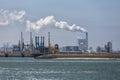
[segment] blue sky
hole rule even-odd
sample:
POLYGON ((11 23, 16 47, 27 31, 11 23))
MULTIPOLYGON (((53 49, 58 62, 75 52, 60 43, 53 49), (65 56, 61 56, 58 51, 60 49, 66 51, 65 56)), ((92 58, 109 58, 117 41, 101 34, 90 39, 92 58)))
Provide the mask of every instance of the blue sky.
MULTIPOLYGON (((88 31, 89 35, 89 46, 91 46, 95 48, 99 45, 101 46, 105 44, 108 41, 112 41, 113 43, 113 48, 117 50, 118 49, 120 49, 120 36, 119 38, 120 32, 120 0, 68 0, 70 1, 66 0, 0 0, 0 9, 8 10, 12 12, 13 11, 20 11, 22 10, 26 11, 25 20, 29 20, 34 22, 44 17, 53 15, 54 17, 55 15, 55 19, 59 21, 66 21, 69 25, 75 24, 84 28, 88 31)), ((63 29, 56 29, 48 27, 45 28, 40 30, 38 34, 34 31, 34 35, 42 35, 46 36, 46 40, 47 38, 47 32, 50 31, 51 33, 51 43, 53 44, 57 43, 61 46, 72 45, 77 45, 77 37, 84 37, 84 33, 78 32, 73 32, 67 31, 63 29)), ((29 32, 26 32, 26 26, 25 22, 23 23, 15 22, 13 23, 8 25, 2 26, 0 24, 0 46, 7 42, 12 44, 16 44, 18 41, 20 37, 20 32, 22 31, 24 32, 25 42, 28 43, 29 41, 29 32)), ((46 46, 47 44, 47 40, 46 41, 46 46)))

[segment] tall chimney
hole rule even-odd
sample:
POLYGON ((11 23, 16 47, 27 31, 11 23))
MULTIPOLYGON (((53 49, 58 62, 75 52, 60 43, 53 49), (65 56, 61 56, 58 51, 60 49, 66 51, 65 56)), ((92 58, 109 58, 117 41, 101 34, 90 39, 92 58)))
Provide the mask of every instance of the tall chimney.
POLYGON ((43 48, 45 44, 45 37, 43 35, 43 48))
POLYGON ((50 32, 48 32, 48 46, 50 50, 50 45, 51 47, 50 42, 50 32))
POLYGON ((37 36, 35 36, 35 45, 37 49, 37 36))
POLYGON ((42 48, 43 44, 43 40, 41 35, 41 40, 40 45, 42 48))
POLYGON ((32 36, 32 32, 30 32, 30 45, 33 46, 33 41, 32 36))
POLYGON ((21 44, 20 39, 18 43, 19 51, 21 50, 21 44))
POLYGON ((30 46, 32 52, 33 50, 33 43, 32 32, 30 32, 30 46))
POLYGON ((23 51, 24 45, 23 33, 21 31, 21 51, 23 51))
POLYGON ((37 40, 38 48, 40 46, 39 37, 40 36, 37 36, 37 40))
POLYGON ((86 32, 86 48, 88 51, 88 32, 86 32))

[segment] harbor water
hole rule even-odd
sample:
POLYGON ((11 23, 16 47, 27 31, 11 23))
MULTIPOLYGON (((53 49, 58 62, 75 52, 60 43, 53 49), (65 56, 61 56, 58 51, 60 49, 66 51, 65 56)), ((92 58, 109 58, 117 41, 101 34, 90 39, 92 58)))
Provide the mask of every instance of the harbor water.
POLYGON ((25 58, 16 58, 10 57, 4 58, 6 57, 0 57, 0 80, 120 80, 120 60, 66 60, 48 59, 43 59, 25 58))

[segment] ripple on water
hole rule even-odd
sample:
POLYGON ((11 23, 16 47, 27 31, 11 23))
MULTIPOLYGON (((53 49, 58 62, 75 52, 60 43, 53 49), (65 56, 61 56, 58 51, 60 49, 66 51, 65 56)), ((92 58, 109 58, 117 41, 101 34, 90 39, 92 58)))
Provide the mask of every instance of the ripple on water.
POLYGON ((102 80, 112 80, 117 79, 115 80, 120 80, 119 74, 120 72, 120 61, 112 60, 88 60, 90 61, 86 60, 39 60, 27 58, 0 58, 0 80, 102 80), (100 77, 100 79, 97 78, 100 77), (87 78, 86 76, 87 74, 87 78))

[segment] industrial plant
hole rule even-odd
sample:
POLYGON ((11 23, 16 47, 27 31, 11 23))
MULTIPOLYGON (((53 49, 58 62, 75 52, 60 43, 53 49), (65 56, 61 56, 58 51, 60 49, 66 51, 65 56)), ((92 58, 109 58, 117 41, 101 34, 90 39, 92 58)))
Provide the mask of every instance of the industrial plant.
POLYGON ((88 51, 88 32, 84 33, 86 34, 85 37, 86 35, 85 39, 79 39, 81 38, 77 39, 77 46, 66 46, 62 48, 62 51, 65 52, 74 52, 83 53, 88 51))
MULTIPOLYGON (((88 47, 88 32, 84 32, 85 36, 86 37, 82 39, 80 38, 77 39, 77 45, 75 46, 66 46, 59 48, 59 43, 54 45, 54 46, 52 45, 50 39, 51 41, 51 36, 50 32, 48 32, 48 36, 47 41, 48 41, 47 43, 49 44, 45 45, 45 38, 46 40, 45 36, 43 36, 35 35, 33 38, 32 32, 30 32, 29 41, 30 42, 26 44, 24 40, 23 33, 22 31, 20 35, 20 41, 19 39, 18 44, 14 45, 10 48, 6 47, 3 48, 5 49, 1 52, 5 53, 5 56, 16 56, 20 57, 18 56, 27 57, 35 57, 43 55, 52 54, 65 54, 67 53, 72 54, 76 54, 76 53, 78 54, 89 53, 90 48, 89 50, 88 47)), ((99 46, 96 50, 97 52, 102 53, 112 53, 112 42, 108 42, 103 48, 99 46)))
POLYGON ((56 44, 53 46, 51 46, 50 39, 50 32, 48 32, 48 44, 49 45, 45 46, 45 36, 38 36, 38 35, 34 37, 33 36, 31 31, 30 34, 30 40, 29 44, 26 44, 24 40, 23 33, 22 31, 21 33, 21 37, 19 38, 21 38, 18 42, 18 44, 12 46, 12 48, 4 47, 4 50, 0 52, 6 53, 5 54, 5 56, 10 56, 8 55, 12 56, 10 55, 16 56, 20 56, 25 57, 23 56, 30 57, 34 57, 47 54, 53 54, 59 51, 59 46, 60 45, 56 44))
POLYGON ((112 51, 112 42, 110 41, 106 43, 103 47, 99 46, 97 47, 96 51, 100 53, 100 52, 104 53, 108 52, 106 53, 112 53, 113 49, 112 51))

